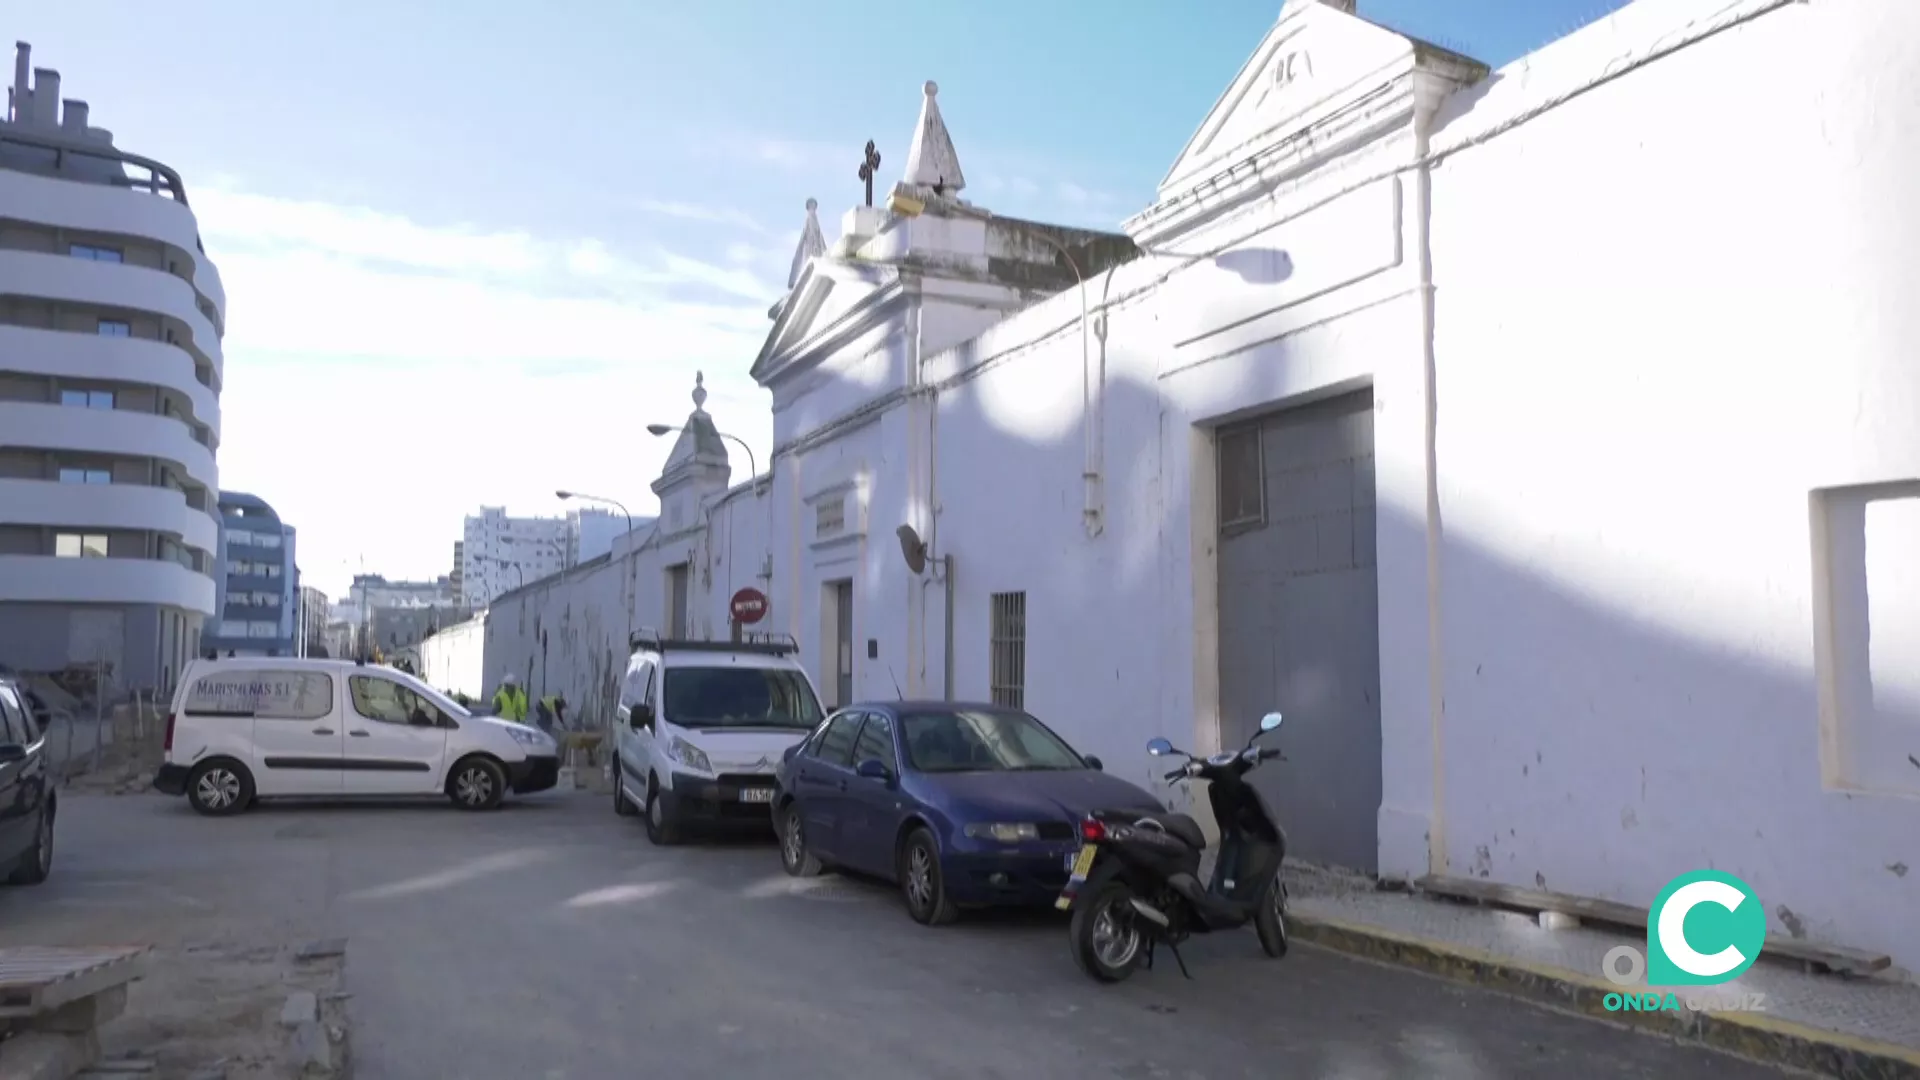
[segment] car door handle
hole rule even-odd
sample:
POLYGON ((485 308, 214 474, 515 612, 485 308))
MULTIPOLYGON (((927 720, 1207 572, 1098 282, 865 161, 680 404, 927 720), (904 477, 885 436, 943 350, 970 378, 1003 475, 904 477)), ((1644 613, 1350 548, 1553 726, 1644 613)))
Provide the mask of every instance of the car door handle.
POLYGON ((843 779, 838 782, 838 790, 845 792, 848 788, 848 782, 843 779))
POLYGON ((365 730, 350 730, 349 735, 356 737, 369 737, 370 733, 365 730))
POLYGON ((330 735, 335 733, 333 728, 314 728, 311 733, 318 735, 330 735))

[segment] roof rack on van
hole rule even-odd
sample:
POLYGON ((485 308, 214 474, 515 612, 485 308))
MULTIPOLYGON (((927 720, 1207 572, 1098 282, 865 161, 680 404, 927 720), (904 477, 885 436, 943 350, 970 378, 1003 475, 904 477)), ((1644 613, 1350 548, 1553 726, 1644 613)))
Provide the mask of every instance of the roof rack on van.
POLYGON ((634 630, 630 640, 630 652, 648 649, 659 651, 746 652, 780 656, 795 654, 800 650, 797 640, 790 634, 744 632, 740 640, 700 640, 665 638, 653 629, 634 630))

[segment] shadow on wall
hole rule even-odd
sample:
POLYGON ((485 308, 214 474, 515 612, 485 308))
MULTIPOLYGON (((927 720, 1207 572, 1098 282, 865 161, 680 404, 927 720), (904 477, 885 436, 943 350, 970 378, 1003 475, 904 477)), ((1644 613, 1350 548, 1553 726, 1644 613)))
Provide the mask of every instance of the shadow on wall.
MULTIPOLYGON (((1785 935, 1889 952, 1903 966, 1920 969, 1920 873, 1920 801, 1823 790, 1811 613, 1806 632, 1808 668, 1796 669, 1658 626, 1576 594, 1487 550, 1457 529, 1445 535, 1442 563, 1447 872, 1645 906, 1674 875, 1704 868, 1724 870, 1749 882, 1767 904, 1771 928, 1785 935)), ((1423 523, 1383 504, 1378 522, 1382 544, 1393 530, 1418 536, 1423 523)), ((1388 732, 1424 728, 1427 717, 1388 721, 1388 732)))

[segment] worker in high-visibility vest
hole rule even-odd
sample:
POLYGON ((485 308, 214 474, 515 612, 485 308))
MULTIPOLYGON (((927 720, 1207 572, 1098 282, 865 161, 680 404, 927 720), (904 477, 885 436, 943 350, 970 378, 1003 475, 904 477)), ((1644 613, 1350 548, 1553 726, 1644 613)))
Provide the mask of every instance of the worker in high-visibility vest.
POLYGON ((517 678, 512 674, 507 674, 492 700, 495 712, 500 718, 516 722, 525 723, 528 711, 528 699, 526 693, 517 684, 517 678))
POLYGON ((536 713, 538 726, 550 733, 557 726, 562 730, 566 729, 565 712, 567 704, 563 694, 556 693, 544 697, 537 702, 536 713))

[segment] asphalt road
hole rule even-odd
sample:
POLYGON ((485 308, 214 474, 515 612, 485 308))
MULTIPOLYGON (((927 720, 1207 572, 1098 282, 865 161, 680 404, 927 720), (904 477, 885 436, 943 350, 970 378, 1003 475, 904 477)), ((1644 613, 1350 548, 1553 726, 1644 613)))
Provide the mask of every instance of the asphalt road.
POLYGON ((1266 960, 1250 932, 1189 944, 1190 983, 1169 964, 1114 988, 1092 985, 1070 962, 1062 923, 1050 915, 975 917, 936 931, 913 925, 888 887, 831 876, 800 883, 783 875, 770 838, 654 849, 636 819, 616 819, 603 797, 554 793, 481 816, 438 805, 265 807, 233 820, 207 820, 160 796, 71 797, 63 807, 55 879, 37 890, 0 890, 0 943, 226 935, 346 936, 358 1080, 585 1080, 634 1075, 801 1079, 851 1076, 938 1080, 1047 1077, 1206 1078, 1294 1076, 1336 1078, 1646 1077, 1739 1080, 1785 1073, 1299 945, 1285 961, 1266 960))

